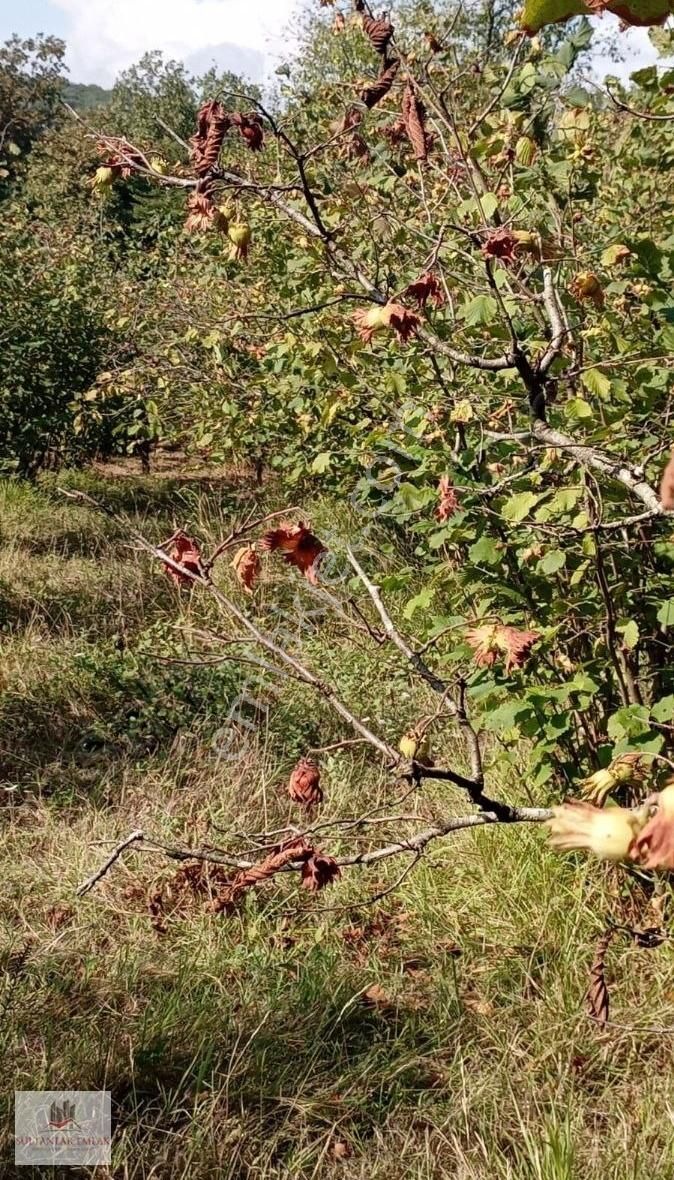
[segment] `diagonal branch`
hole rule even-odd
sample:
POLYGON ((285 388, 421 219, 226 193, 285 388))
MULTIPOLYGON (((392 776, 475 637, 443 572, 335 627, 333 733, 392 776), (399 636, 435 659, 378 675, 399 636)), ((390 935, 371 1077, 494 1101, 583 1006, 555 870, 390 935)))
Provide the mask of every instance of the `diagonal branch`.
POLYGON ((573 438, 550 426, 541 419, 536 419, 532 425, 532 433, 537 440, 547 446, 569 451, 583 467, 596 470, 622 484, 640 500, 653 515, 659 515, 664 512, 657 491, 644 479, 642 468, 628 466, 622 458, 616 458, 587 444, 577 442, 573 438))
MULTIPOLYGON (((351 712, 330 686, 321 681, 317 676, 248 618, 210 579, 206 573, 196 574, 174 560, 161 549, 150 542, 127 521, 126 528, 141 549, 181 575, 204 587, 223 610, 234 618, 259 646, 271 653, 294 672, 299 680, 316 690, 325 701, 363 738, 396 766, 401 760, 399 753, 371 730, 351 712)), ((58 488, 59 492, 68 498, 87 503, 116 519, 116 514, 85 493, 58 488)))
POLYGON ((382 622, 385 633, 410 663, 421 678, 435 691, 442 694, 446 701, 446 709, 457 721, 463 733, 471 765, 472 779, 465 779, 451 771, 441 771, 424 767, 419 768, 422 777, 446 778, 467 789, 473 802, 481 806, 494 805, 492 801, 487 801, 481 792, 484 781, 482 758, 478 736, 467 717, 463 691, 458 702, 447 697, 448 685, 430 669, 420 654, 411 647, 395 626, 382 601, 378 588, 366 574, 351 549, 347 548, 348 559, 368 593, 382 622))

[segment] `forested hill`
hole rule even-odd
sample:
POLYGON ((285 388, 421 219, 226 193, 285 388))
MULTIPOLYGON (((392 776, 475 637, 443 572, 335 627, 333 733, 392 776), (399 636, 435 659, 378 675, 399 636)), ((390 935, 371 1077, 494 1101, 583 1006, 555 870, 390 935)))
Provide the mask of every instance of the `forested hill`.
POLYGON ((63 89, 63 99, 76 110, 89 110, 103 106, 108 103, 113 92, 93 83, 89 84, 70 82, 66 82, 63 89))

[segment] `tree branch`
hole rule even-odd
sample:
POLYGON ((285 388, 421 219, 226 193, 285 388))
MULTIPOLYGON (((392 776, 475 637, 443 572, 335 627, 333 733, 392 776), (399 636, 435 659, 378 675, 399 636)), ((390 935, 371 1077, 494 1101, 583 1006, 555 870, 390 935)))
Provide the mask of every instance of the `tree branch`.
MULTIPOLYGON (((369 866, 398 855, 411 852, 421 854, 430 843, 451 833, 494 824, 539 823, 549 820, 554 813, 549 809, 535 808, 508 808, 506 813, 486 811, 471 815, 449 818, 415 835, 381 847, 335 858, 339 867, 369 866)), ((142 832, 135 831, 118 844, 113 853, 76 891, 78 896, 83 895, 107 873, 124 849, 143 840, 145 844, 139 851, 163 853, 168 859, 182 862, 192 860, 221 865, 240 871, 247 871, 254 867, 257 862, 232 856, 214 849, 168 845, 151 837, 145 837, 142 832)), ((297 872, 303 867, 300 862, 292 862, 285 867, 284 872, 297 872)), ((302 832, 297 832, 298 841, 302 838, 302 832)))
POLYGON ((467 779, 450 770, 442 771, 420 766, 418 771, 422 777, 445 778, 467 790, 473 802, 480 806, 496 806, 491 800, 487 800, 482 791, 484 779, 481 753, 478 736, 467 718, 463 693, 458 703, 448 697, 448 685, 431 670, 418 652, 414 651, 396 628, 382 601, 378 588, 367 576, 351 549, 347 548, 348 559, 368 593, 382 622, 385 633, 410 663, 417 673, 436 692, 440 692, 446 699, 447 711, 458 723, 463 733, 469 755, 473 779, 467 779))
POLYGON ((76 889, 77 896, 82 896, 92 889, 97 882, 103 877, 126 849, 133 844, 139 842, 145 838, 143 830, 137 829, 131 833, 115 847, 113 851, 103 864, 88 878, 76 889))
POLYGON ((658 494, 644 478, 642 469, 628 466, 623 459, 615 459, 607 453, 586 444, 576 442, 573 438, 550 426, 542 420, 536 418, 532 425, 532 433, 537 440, 547 446, 569 451, 583 467, 596 470, 622 484, 632 492, 649 510, 654 516, 664 513, 658 494))

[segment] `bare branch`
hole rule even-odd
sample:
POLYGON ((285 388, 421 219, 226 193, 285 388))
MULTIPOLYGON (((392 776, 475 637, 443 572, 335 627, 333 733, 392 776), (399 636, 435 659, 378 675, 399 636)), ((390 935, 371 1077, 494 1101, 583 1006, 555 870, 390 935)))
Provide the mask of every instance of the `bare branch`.
MULTIPOLYGON (((293 670, 299 680, 316 690, 325 701, 363 738, 396 766, 401 760, 399 753, 386 742, 375 734, 349 710, 330 686, 324 683, 299 661, 247 617, 219 588, 214 585, 207 574, 194 574, 150 542, 126 521, 126 527, 141 548, 170 568, 205 588, 225 612, 234 617, 255 642, 278 658, 282 663, 293 670)), ((88 503, 115 519, 116 514, 85 493, 58 488, 59 492, 69 498, 88 503)))
POLYGON ((642 502, 653 515, 659 515, 664 512, 657 492, 645 479, 641 468, 628 466, 623 459, 613 457, 606 453, 586 444, 581 443, 550 426, 539 418, 532 423, 532 431, 536 439, 547 446, 569 451, 583 467, 596 470, 623 484, 627 488, 642 502))
POLYGON ((383 604, 378 588, 366 575, 351 549, 347 547, 347 556, 367 591, 381 619, 386 634, 402 653, 422 679, 443 696, 449 713, 459 724, 464 735, 471 763, 472 779, 467 779, 452 771, 436 772, 422 766, 417 767, 420 777, 443 777, 466 789, 475 803, 481 806, 494 805, 481 793, 484 779, 481 753, 478 736, 467 718, 463 702, 458 703, 447 696, 448 685, 431 670, 418 652, 413 650, 397 629, 383 604))
POLYGON ((607 83, 605 83, 605 90, 613 104, 619 109, 624 111, 632 116, 646 121, 661 122, 665 122, 674 120, 674 113, 659 115, 634 109, 614 94, 607 83))
POLYGON ((139 829, 134 831, 118 844, 110 855, 102 865, 76 889, 77 896, 82 896, 92 889, 97 882, 101 879, 119 858, 126 848, 139 841, 144 840, 144 832, 139 829))
POLYGON ((568 333, 559 304, 550 268, 546 267, 543 271, 543 302, 549 318, 552 331, 552 337, 549 345, 536 367, 538 373, 543 376, 549 369, 553 362, 560 353, 568 333))
MULTIPOLYGON (((411 837, 393 842, 385 846, 335 858, 339 867, 368 866, 398 855, 411 852, 420 855, 430 843, 453 832, 495 824, 540 823, 549 820, 554 813, 549 809, 535 808, 507 808, 507 814, 486 811, 471 815, 449 818, 411 837)), ((255 867, 256 862, 232 856, 211 848, 194 848, 182 846, 172 846, 151 837, 145 837, 142 832, 135 831, 122 841, 99 869, 78 888, 77 894, 82 895, 106 874, 124 849, 143 840, 144 846, 139 847, 139 851, 161 853, 169 859, 182 862, 192 860, 222 865, 241 871, 246 871, 255 867)), ((298 872, 302 866, 296 862, 292 862, 284 867, 284 872, 298 872)))

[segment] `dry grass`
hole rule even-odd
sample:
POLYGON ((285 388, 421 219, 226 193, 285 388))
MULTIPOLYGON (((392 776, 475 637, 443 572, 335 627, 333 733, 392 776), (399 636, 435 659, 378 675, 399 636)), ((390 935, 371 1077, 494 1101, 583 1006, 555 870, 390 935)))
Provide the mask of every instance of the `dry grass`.
MULTIPOLYGON (((269 717, 233 748, 225 717, 244 680, 244 669, 231 663, 198 671, 158 662, 151 653, 175 651, 184 642, 174 623, 213 621, 208 603, 182 603, 166 579, 128 546, 123 530, 85 508, 60 503, 49 485, 33 490, 7 484, 3 490, 0 589, 4 636, 0 712, 3 812, 0 912, 0 1052, 11 1089, 110 1088, 114 1099, 114 1178, 180 1180, 231 1177, 451 1178, 475 1180, 670 1180, 674 1172, 672 1033, 674 1026, 674 961, 669 943, 648 952, 618 940, 609 955, 613 1023, 601 1032, 583 1015, 587 970, 610 898, 627 887, 585 863, 549 855, 537 830, 491 830, 457 835, 432 851, 396 892, 375 905, 362 905, 401 871, 397 862, 353 874, 316 898, 298 892, 294 878, 258 892, 234 916, 212 918, 198 898, 177 903, 161 936, 152 928, 144 903, 150 887, 170 881, 177 868, 154 854, 130 851, 89 895, 76 900, 74 887, 105 857, 108 848, 136 825, 174 843, 234 842, 232 832, 297 820, 282 786, 300 750, 344 735, 294 684, 264 691, 269 717)), ((326 620, 297 640, 316 665, 393 738, 428 703, 393 657, 351 644, 326 620)), ((159 539, 185 516, 200 532, 218 534, 239 491, 206 492, 130 481, 108 485, 93 483, 159 539)), ((356 813, 393 797, 391 782, 359 747, 325 758, 325 817, 356 813)), ((404 804, 426 815, 463 807, 455 789, 440 783, 404 804)), ((266 619, 288 576, 282 571, 263 593, 259 611, 266 619)), ((501 793, 514 801, 520 787, 503 782, 501 793)), ((9 1131, 0 1154, 11 1156, 9 1131)), ((11 1093, 2 1100, 10 1123, 11 1093)))

